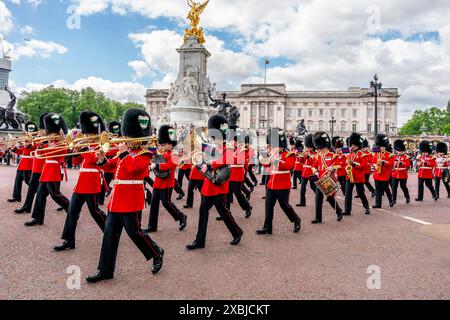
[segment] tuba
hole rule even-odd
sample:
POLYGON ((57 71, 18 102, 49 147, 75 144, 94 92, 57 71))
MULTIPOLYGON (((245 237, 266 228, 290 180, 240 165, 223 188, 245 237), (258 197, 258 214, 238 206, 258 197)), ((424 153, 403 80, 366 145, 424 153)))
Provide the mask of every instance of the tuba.
MULTIPOLYGON (((151 162, 157 164, 161 164, 166 163, 166 161, 163 155, 165 152, 169 150, 169 147, 160 146, 157 151, 156 155, 152 158, 151 162)), ((156 177, 160 178, 161 179, 166 179, 170 176, 170 171, 168 170, 160 170, 154 169, 153 171, 156 177)))
MULTIPOLYGON (((226 165, 216 169, 209 169, 204 173, 202 172, 205 178, 209 180, 212 184, 217 185, 222 185, 228 181, 231 175, 231 169, 230 165, 226 165)), ((208 162, 206 162, 206 156, 204 152, 198 151, 193 153, 191 161, 194 166, 201 172, 201 167, 208 162)))

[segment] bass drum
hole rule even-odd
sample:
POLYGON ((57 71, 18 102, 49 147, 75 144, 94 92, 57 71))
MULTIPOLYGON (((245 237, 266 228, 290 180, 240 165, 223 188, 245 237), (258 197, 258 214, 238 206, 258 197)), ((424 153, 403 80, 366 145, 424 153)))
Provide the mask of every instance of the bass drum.
MULTIPOLYGON (((160 170, 156 170, 155 168, 154 172, 155 176, 161 179, 166 179, 169 177, 170 173, 170 171, 166 170, 167 171, 160 170)), ((166 162, 165 158, 161 155, 155 155, 152 159, 151 163, 160 164, 166 163, 166 162)))
MULTIPOLYGON (((208 170, 204 175, 212 184, 217 185, 222 185, 228 181, 230 179, 231 175, 231 167, 227 164, 226 166, 211 170, 208 170)), ((199 170, 201 170, 201 167, 198 167, 199 170)))

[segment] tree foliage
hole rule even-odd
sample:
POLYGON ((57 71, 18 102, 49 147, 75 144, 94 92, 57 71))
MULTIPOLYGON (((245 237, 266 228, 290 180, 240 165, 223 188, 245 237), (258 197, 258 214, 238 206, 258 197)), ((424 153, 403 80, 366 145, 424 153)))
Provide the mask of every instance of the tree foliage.
POLYGON ((402 135, 418 135, 422 134, 422 127, 426 128, 426 132, 429 134, 443 135, 444 134, 450 134, 450 113, 445 109, 441 109, 436 107, 432 107, 425 110, 416 110, 413 115, 411 119, 400 129, 399 133, 402 135))
POLYGON ((145 108, 144 105, 135 103, 121 103, 107 98, 103 93, 97 92, 91 88, 87 88, 79 91, 62 88, 49 87, 39 91, 27 92, 22 92, 22 98, 18 104, 18 109, 22 112, 29 114, 34 122, 38 123, 40 115, 45 112, 53 112, 61 114, 65 119, 70 129, 74 128, 77 124, 80 113, 87 110, 92 111, 97 113, 107 122, 115 120, 120 120, 123 116, 126 110, 130 108, 145 108))

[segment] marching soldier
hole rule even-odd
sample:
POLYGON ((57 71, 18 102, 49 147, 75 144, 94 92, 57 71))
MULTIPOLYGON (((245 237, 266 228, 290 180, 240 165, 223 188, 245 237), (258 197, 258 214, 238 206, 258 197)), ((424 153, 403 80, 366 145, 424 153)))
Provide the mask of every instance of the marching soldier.
POLYGON ((345 162, 340 164, 344 166, 344 170, 346 173, 345 200, 345 210, 343 215, 350 216, 352 211, 353 189, 354 185, 356 187, 356 191, 360 199, 365 210, 365 214, 370 214, 369 203, 365 194, 364 186, 365 180, 365 171, 367 156, 364 152, 361 151, 363 139, 359 133, 352 133, 349 139, 349 143, 351 150, 351 152, 345 162))
POLYGON ((122 136, 130 138, 129 147, 125 142, 118 145, 118 156, 112 159, 107 159, 103 150, 97 153, 98 167, 116 167, 114 188, 107 206, 108 212, 106 220, 101 252, 97 273, 87 277, 86 282, 93 283, 113 278, 114 274, 117 252, 123 227, 128 235, 148 261, 153 258, 153 264, 151 270, 153 274, 159 272, 163 264, 164 250, 157 245, 149 236, 141 230, 140 218, 145 205, 145 199, 143 182, 148 173, 152 155, 148 149, 143 148, 141 142, 132 142, 133 138, 149 137, 151 133, 150 116, 143 109, 131 108, 125 113, 122 124, 122 136))
POLYGON ((193 208, 194 194, 194 190, 197 189, 200 193, 201 191, 205 180, 204 176, 196 166, 192 166, 189 178, 186 203, 186 204, 182 207, 187 209, 189 208, 193 208))
POLYGON ((181 231, 185 229, 187 222, 187 216, 180 211, 171 200, 171 195, 176 183, 175 176, 175 172, 178 162, 178 155, 175 160, 172 152, 174 147, 177 145, 177 138, 175 130, 171 126, 163 125, 158 132, 158 141, 162 150, 162 155, 165 159, 165 163, 152 163, 150 167, 151 170, 160 171, 169 171, 169 175, 165 178, 162 178, 156 175, 153 187, 153 191, 152 200, 150 208, 150 214, 147 232, 156 232, 158 227, 159 207, 161 201, 163 206, 175 220, 179 222, 179 230, 181 231))
POLYGON ((316 155, 316 150, 313 143, 313 134, 310 134, 305 137, 305 142, 306 152, 303 156, 302 163, 303 161, 302 174, 302 178, 300 196, 300 202, 295 206, 300 207, 306 207, 306 192, 308 181, 311 189, 316 194, 316 186, 312 180, 310 179, 313 174, 312 170, 312 166, 316 159, 317 153, 316 155))
POLYGON ((289 201, 291 186, 291 175, 290 173, 294 166, 295 162, 295 153, 287 151, 287 140, 283 131, 279 129, 274 129, 269 134, 267 138, 267 143, 272 149, 272 155, 267 159, 261 159, 264 167, 272 167, 271 174, 267 185, 265 201, 265 218, 264 225, 262 229, 257 230, 257 234, 261 235, 268 234, 272 234, 272 226, 274 211, 274 207, 277 201, 281 208, 288 218, 294 225, 293 232, 298 233, 301 228, 301 220, 294 210, 289 201))
MULTIPOLYGON (((30 180, 26 198, 24 203, 22 207, 14 211, 15 213, 20 214, 27 213, 31 213, 33 202, 37 191, 39 186, 39 182, 43 168, 45 163, 45 159, 39 159, 33 156, 32 171, 31 178, 30 180)), ((45 131, 44 122, 44 118, 47 114, 46 112, 40 116, 39 125, 39 130, 45 131)), ((37 150, 41 148, 46 146, 45 142, 34 143, 34 150, 37 150)))
MULTIPOLYGON (((214 205, 226 226, 232 235, 234 239, 229 243, 234 246, 239 244, 242 238, 243 232, 234 219, 230 211, 226 206, 226 200, 229 190, 229 180, 221 184, 213 184, 209 179, 205 179, 201 192, 201 203, 199 211, 199 223, 196 238, 191 244, 187 245, 187 250, 194 250, 206 247, 205 246, 209 212, 214 205)), ((218 169, 227 166, 228 161, 234 157, 232 149, 227 149, 226 142, 226 138, 228 130, 228 122, 223 116, 215 115, 208 120, 208 135, 210 138, 224 142, 215 149, 215 156, 216 160, 203 164, 201 168, 201 172, 205 173, 209 170, 218 169)))
MULTIPOLYGON (((11 203, 17 202, 21 202, 22 198, 22 185, 24 181, 28 186, 32 174, 33 158, 31 154, 35 149, 31 141, 26 137, 25 141, 20 148, 15 148, 15 153, 20 157, 20 161, 17 170, 14 186, 12 199, 6 200, 11 203)), ((37 126, 31 122, 27 122, 25 125, 25 134, 36 132, 38 131, 37 126)))
POLYGON ((446 144, 441 142, 436 145, 436 153, 437 157, 436 160, 436 167, 434 177, 436 197, 439 198, 440 190, 440 184, 441 179, 446 189, 447 193, 447 198, 450 198, 450 189, 448 172, 450 164, 450 159, 447 154, 448 152, 448 148, 446 144))
MULTIPOLYGON (((189 179, 190 173, 192 169, 192 165, 190 161, 185 161, 182 165, 178 170, 178 175, 177 180, 180 187, 181 188, 183 188, 183 181, 185 177, 189 182, 189 179)), ((181 157, 185 156, 185 150, 181 150, 180 154, 180 158, 181 157)))
MULTIPOLYGON (((345 196, 346 188, 346 179, 347 175, 345 170, 347 162, 347 156, 343 153, 342 149, 344 148, 344 141, 342 137, 337 136, 332 138, 332 146, 334 147, 335 153, 338 159, 338 162, 340 162, 340 167, 337 171, 337 175, 340 186, 343 193, 345 196)), ((361 149, 360 147, 359 150, 361 149)))
POLYGON ((302 157, 303 149, 303 144, 301 140, 297 138, 298 139, 294 139, 293 144, 294 150, 291 151, 295 153, 295 162, 293 170, 294 170, 293 175, 293 188, 291 189, 297 189, 297 183, 299 180, 301 186, 302 177, 303 163, 303 155, 302 157))
MULTIPOLYGON (((335 176, 337 171, 340 167, 340 163, 336 155, 330 152, 331 144, 331 140, 326 132, 316 132, 313 137, 313 143, 317 151, 318 151, 316 159, 312 166, 313 174, 312 181, 316 181, 322 178, 328 174, 335 176)), ((324 195, 317 187, 315 195, 315 219, 310 223, 314 224, 318 224, 322 223, 322 211, 324 195)), ((327 195, 327 201, 335 211, 337 216, 337 221, 340 222, 343 217, 342 210, 336 200, 334 195, 327 195)))
POLYGON ((433 172, 436 166, 436 157, 432 156, 431 143, 428 141, 422 141, 419 146, 420 155, 417 158, 417 165, 419 169, 418 174, 418 197, 414 201, 423 201, 424 189, 424 183, 430 191, 434 200, 437 201, 438 199, 435 190, 433 186, 433 172))
POLYGON ((245 138, 246 158, 248 161, 248 168, 246 172, 246 173, 251 180, 252 184, 253 182, 253 187, 257 186, 258 185, 258 181, 254 173, 255 161, 255 152, 254 148, 250 145, 250 136, 246 135, 245 138))
MULTIPOLYGON (((63 150, 55 152, 46 152, 42 150, 36 150, 36 156, 44 157, 50 153, 58 157, 44 160, 45 162, 40 179, 40 183, 37 191, 31 220, 25 223, 25 226, 43 225, 44 221, 47 196, 50 195, 53 200, 67 212, 69 207, 70 202, 68 198, 63 195, 60 190, 60 184, 62 180, 61 168, 64 164, 66 151, 68 150, 63 150)), ((50 113, 44 117, 44 123, 46 134, 49 138, 48 147, 54 147, 58 145, 56 141, 61 140, 68 130, 65 120, 60 114, 50 113)))
POLYGON ((372 169, 373 155, 369 147, 369 142, 367 138, 363 136, 363 142, 362 151, 366 154, 367 160, 365 170, 365 185, 371 194, 371 197, 374 198, 375 196, 375 190, 370 181, 370 177, 372 173, 372 169))
POLYGON ((394 143, 394 149, 397 153, 395 158, 393 170, 392 175, 392 189, 393 199, 395 203, 397 199, 397 194, 399 183, 402 190, 406 200, 406 203, 410 203, 410 196, 409 191, 407 186, 408 174, 408 168, 412 165, 409 157, 406 153, 406 142, 402 140, 395 140, 394 143))
MULTIPOLYGON (((81 149, 80 152, 87 152, 73 158, 81 163, 80 174, 71 199, 61 239, 65 241, 60 245, 54 247, 54 251, 61 251, 75 249, 75 238, 77 223, 79 219, 82 207, 86 203, 92 217, 102 231, 104 231, 106 218, 106 214, 98 208, 97 196, 101 191, 101 184, 102 176, 97 166, 97 157, 95 153, 97 146, 93 144, 91 146, 81 149)), ((100 116, 93 112, 85 111, 80 114, 79 122, 81 127, 81 133, 87 137, 95 137, 100 133, 106 130, 104 123, 100 116)))
POLYGON ((395 204, 389 185, 390 178, 395 159, 393 154, 390 153, 386 150, 389 146, 389 140, 387 136, 383 134, 379 134, 376 138, 375 146, 380 148, 380 152, 375 153, 373 157, 372 164, 375 166, 374 177, 376 194, 375 199, 375 205, 372 206, 372 208, 382 208, 382 197, 385 193, 389 202, 390 207, 393 207, 395 204))

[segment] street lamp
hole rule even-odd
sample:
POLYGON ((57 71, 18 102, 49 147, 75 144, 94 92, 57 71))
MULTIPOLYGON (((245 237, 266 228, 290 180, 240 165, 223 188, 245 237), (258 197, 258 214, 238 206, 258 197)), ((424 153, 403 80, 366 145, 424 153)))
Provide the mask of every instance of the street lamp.
POLYGON ((336 123, 336 118, 335 120, 334 115, 331 119, 330 121, 329 119, 329 123, 331 127, 331 139, 333 139, 334 135, 334 126, 336 123))
POLYGON ((428 129, 426 125, 424 124, 423 123, 420 129, 421 133, 422 131, 421 137, 423 138, 427 136, 427 133, 428 129))
POLYGON ((374 79, 374 80, 370 82, 370 89, 369 94, 373 97, 375 98, 374 113, 374 127, 375 125, 374 132, 375 138, 378 134, 378 97, 382 96, 381 95, 382 85, 383 84, 378 82, 379 79, 377 74, 375 74, 374 79))

